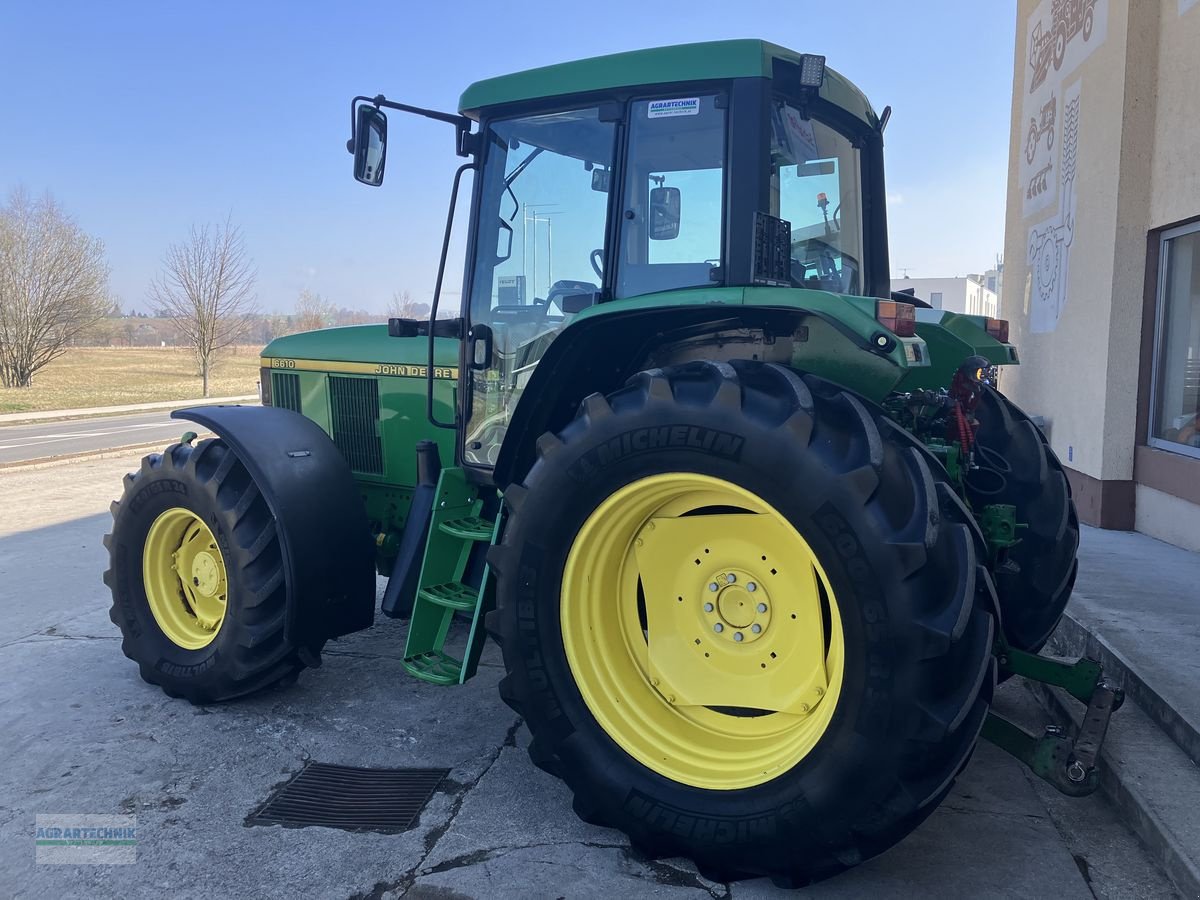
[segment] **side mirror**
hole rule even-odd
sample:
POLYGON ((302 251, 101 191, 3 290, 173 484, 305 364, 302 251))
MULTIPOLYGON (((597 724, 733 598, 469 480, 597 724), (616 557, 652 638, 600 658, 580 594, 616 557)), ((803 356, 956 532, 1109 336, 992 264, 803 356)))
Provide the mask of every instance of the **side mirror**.
POLYGON ((675 187, 657 187, 650 190, 649 240, 671 240, 678 237, 680 228, 681 208, 681 191, 675 187))
POLYGON ((365 103, 358 107, 353 141, 354 163, 354 176, 357 181, 372 186, 378 186, 383 182, 386 154, 387 118, 380 109, 365 103))

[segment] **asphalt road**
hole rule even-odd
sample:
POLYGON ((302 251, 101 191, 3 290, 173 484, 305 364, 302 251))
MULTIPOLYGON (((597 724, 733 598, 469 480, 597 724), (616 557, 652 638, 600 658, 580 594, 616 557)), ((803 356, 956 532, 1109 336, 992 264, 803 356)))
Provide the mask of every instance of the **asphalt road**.
MULTIPOLYGON (((1100 795, 1067 801, 993 746, 982 743, 950 795, 925 823, 896 847, 839 877, 796 893, 779 891, 763 880, 718 884, 704 880, 688 860, 642 860, 617 831, 587 825, 574 816, 565 785, 531 765, 528 729, 496 696, 503 665, 495 645, 487 645, 477 677, 462 687, 438 687, 411 679, 402 669, 405 623, 383 618, 372 628, 328 645, 323 667, 303 672, 297 684, 226 704, 196 708, 141 681, 108 617, 109 597, 100 577, 108 558, 101 541, 111 522, 107 504, 119 494, 122 475, 139 464, 135 456, 77 461, 35 470, 0 470, 0 770, 0 897, 143 897, 496 898, 818 898, 1039 897, 1080 900, 1176 896, 1154 863, 1100 795), (245 818, 309 760, 342 765, 444 767, 451 771, 411 829, 400 834, 354 833, 324 828, 247 827, 245 818), (137 819, 136 861, 128 865, 40 865, 35 862, 35 817, 40 814, 134 815, 137 819)), ((996 706, 1032 724, 1043 715, 1016 678, 1001 688, 996 706)))
MULTIPOLYGON (((171 419, 169 410, 126 415, 0 426, 0 464, 20 462, 160 441, 165 444, 178 438, 189 429, 189 423, 171 419)), ((201 430, 193 425, 192 430, 201 430)))

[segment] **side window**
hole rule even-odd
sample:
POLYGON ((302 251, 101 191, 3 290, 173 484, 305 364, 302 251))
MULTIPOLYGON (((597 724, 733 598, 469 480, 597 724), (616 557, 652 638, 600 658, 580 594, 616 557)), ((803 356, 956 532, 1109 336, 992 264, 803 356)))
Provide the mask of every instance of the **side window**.
POLYGON ((629 148, 622 211, 620 244, 615 295, 622 298, 681 288, 713 284, 712 272, 720 265, 723 215, 725 143, 725 110, 718 105, 719 94, 695 97, 667 97, 637 101, 630 105, 629 148))
POLYGON ((775 98, 771 115, 772 213, 790 222, 792 243, 791 264, 792 285, 849 294, 861 293, 862 221, 858 187, 861 181, 859 152, 845 136, 819 121, 807 117, 804 112, 781 98, 775 98))

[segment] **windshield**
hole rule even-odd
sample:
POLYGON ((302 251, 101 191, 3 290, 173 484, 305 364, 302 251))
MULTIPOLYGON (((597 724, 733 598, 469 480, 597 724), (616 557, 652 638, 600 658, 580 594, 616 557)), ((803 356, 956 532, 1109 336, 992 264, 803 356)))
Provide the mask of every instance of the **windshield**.
POLYGON ((791 224, 791 281, 793 286, 819 289, 848 294, 862 294, 862 230, 859 152, 846 137, 821 122, 805 116, 801 110, 778 97, 772 103, 771 130, 771 213, 791 224))
POLYGON ((494 121, 488 126, 470 313, 472 323, 488 326, 492 335, 490 359, 477 360, 471 375, 471 401, 463 456, 470 464, 491 465, 525 383, 551 341, 573 313, 597 300, 602 280, 609 188, 615 143, 615 123, 601 120, 598 108, 590 108, 494 121))

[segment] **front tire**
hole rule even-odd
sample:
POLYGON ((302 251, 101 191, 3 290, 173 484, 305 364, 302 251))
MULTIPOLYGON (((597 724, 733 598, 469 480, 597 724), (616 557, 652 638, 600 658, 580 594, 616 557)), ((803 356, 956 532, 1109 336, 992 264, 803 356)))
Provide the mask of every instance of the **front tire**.
POLYGON ((826 382, 774 365, 701 362, 639 374, 611 397, 590 396, 567 429, 539 440, 537 461, 523 482, 504 493, 512 513, 502 543, 489 557, 498 576, 498 604, 487 625, 502 646, 507 673, 500 695, 527 720, 534 762, 567 782, 581 818, 623 830, 643 853, 692 856, 708 877, 720 880, 767 875, 790 885, 827 877, 887 849, 911 831, 936 807, 969 757, 987 712, 994 683, 990 578, 978 562, 981 543, 968 513, 922 450, 867 402, 826 382), (794 673, 814 673, 823 694, 796 692, 794 673), (756 677, 777 664, 790 675, 770 688, 756 677), (742 601, 766 595, 769 620, 761 619, 742 601), (766 591, 724 596, 729 587, 754 580, 766 591), (802 641, 785 631, 805 618, 802 641))
POLYGON ((287 584, 275 520, 257 486, 232 449, 218 438, 196 444, 176 444, 143 459, 140 470, 125 477, 123 497, 112 505, 113 525, 104 542, 110 553, 110 566, 103 576, 112 593, 111 620, 121 629, 123 653, 138 664, 141 677, 170 695, 199 704, 235 698, 278 683, 290 683, 307 662, 317 662, 320 646, 301 648, 288 641, 284 632, 287 584))

